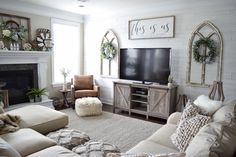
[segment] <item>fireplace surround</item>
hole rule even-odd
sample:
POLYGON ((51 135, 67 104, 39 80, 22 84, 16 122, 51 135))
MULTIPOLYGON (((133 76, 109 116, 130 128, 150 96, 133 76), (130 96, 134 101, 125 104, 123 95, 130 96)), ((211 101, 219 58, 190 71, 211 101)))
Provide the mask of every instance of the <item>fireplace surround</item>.
POLYGON ((25 97, 25 92, 30 88, 35 87, 42 88, 46 88, 48 84, 47 80, 48 76, 48 67, 50 52, 36 51, 12 51, 0 50, 0 81, 1 83, 4 78, 10 79, 7 81, 9 81, 3 89, 5 89, 10 90, 8 91, 9 101, 10 99, 9 105, 17 104, 22 102, 26 102, 28 101, 26 95, 25 97), (26 87, 23 87, 24 91, 24 95, 23 92, 20 92, 15 89, 14 90, 10 89, 6 89, 10 86, 8 85, 18 86, 22 87, 24 83, 26 87), (11 98, 15 97, 14 94, 16 95, 20 95, 21 99, 16 101, 11 98), (10 93, 15 92, 13 95, 10 93))

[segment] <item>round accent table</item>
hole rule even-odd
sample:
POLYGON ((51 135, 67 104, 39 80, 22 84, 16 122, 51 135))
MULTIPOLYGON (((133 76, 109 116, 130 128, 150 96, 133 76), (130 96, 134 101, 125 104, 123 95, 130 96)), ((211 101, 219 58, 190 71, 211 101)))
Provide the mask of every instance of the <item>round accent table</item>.
POLYGON ((62 107, 68 108, 69 107, 70 107, 69 103, 67 99, 68 92, 69 94, 71 91, 71 89, 66 89, 68 90, 58 90, 62 93, 63 97, 63 103, 62 107))

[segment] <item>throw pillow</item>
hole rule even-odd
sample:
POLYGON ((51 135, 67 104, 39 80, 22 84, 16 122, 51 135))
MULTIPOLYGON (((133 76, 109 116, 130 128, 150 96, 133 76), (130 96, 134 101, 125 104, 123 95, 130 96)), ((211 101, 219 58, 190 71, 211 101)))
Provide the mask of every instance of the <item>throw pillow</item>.
POLYGON ((185 157, 185 153, 176 153, 160 154, 155 154, 139 153, 135 154, 123 153, 110 153, 106 155, 108 156, 106 157, 185 157))
POLYGON ((194 104, 198 106, 201 110, 202 113, 210 116, 214 114, 219 108, 223 106, 223 105, 222 101, 217 101, 209 99, 209 97, 204 95, 200 95, 194 102, 194 104))
POLYGON ((210 119, 210 117, 198 114, 197 115, 191 118, 181 121, 176 130, 174 134, 172 134, 171 139, 174 145, 182 152, 184 152, 188 146, 191 141, 198 132, 200 128, 207 124, 210 119))
POLYGON ((180 122, 187 119, 195 116, 200 112, 199 108, 195 105, 189 100, 188 101, 186 105, 186 107, 183 112, 180 119, 180 122))
POLYGON ((192 141, 186 150, 186 156, 189 157, 197 157, 201 156, 218 157, 220 156, 225 157, 230 157, 234 155, 234 152, 236 148, 236 131, 235 133, 236 127, 236 119, 232 118, 230 123, 229 124, 221 122, 213 122, 208 124, 201 129, 192 141))

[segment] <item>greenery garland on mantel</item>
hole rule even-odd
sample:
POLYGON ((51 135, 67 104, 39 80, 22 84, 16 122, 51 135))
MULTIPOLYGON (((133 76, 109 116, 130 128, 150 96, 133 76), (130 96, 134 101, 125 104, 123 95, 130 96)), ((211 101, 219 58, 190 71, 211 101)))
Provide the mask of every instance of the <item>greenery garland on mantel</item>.
POLYGON ((215 41, 209 38, 200 38, 199 40, 195 41, 193 48, 193 56, 195 61, 199 63, 208 64, 209 64, 215 61, 215 57, 217 56, 216 47, 215 41), (199 51, 199 50, 202 45, 206 47, 207 50, 208 47, 209 51, 208 52, 206 51, 206 54, 201 54, 199 51))
POLYGON ((113 44, 110 42, 105 42, 107 43, 102 43, 101 48, 100 52, 101 50, 101 55, 103 59, 105 59, 112 60, 114 57, 115 59, 115 57, 117 53, 117 51, 113 44))

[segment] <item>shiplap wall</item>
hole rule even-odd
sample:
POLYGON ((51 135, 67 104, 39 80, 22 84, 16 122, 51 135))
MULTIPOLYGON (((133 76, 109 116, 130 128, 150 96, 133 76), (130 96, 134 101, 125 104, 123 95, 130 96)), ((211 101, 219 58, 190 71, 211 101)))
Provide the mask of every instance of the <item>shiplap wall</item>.
POLYGON ((208 94, 209 88, 193 87, 186 85, 186 70, 188 58, 187 56, 188 52, 188 42, 192 32, 196 27, 199 24, 205 20, 209 20, 217 26, 222 33, 224 46, 223 53, 223 72, 222 76, 224 85, 224 89, 226 100, 236 99, 236 52, 235 48, 236 42, 236 0, 207 0, 209 1, 201 0, 197 1, 193 0, 176 0, 174 1, 165 1, 156 6, 155 5, 155 10, 148 8, 140 9, 134 12, 125 11, 121 14, 109 16, 109 12, 106 16, 91 16, 85 18, 85 32, 84 59, 85 67, 84 72, 87 74, 94 74, 98 83, 101 88, 101 100, 105 103, 112 104, 113 94, 113 82, 116 79, 106 78, 102 78, 100 75, 100 48, 101 40, 104 34, 108 29, 112 29, 117 35, 119 39, 121 48, 148 47, 171 47, 173 52, 172 55, 172 73, 176 82, 179 84, 178 92, 181 94, 185 93, 189 98, 194 99, 201 94, 208 94), (175 38, 157 39, 129 40, 128 37, 128 21, 132 19, 147 18, 154 17, 174 15, 175 17, 175 38))

